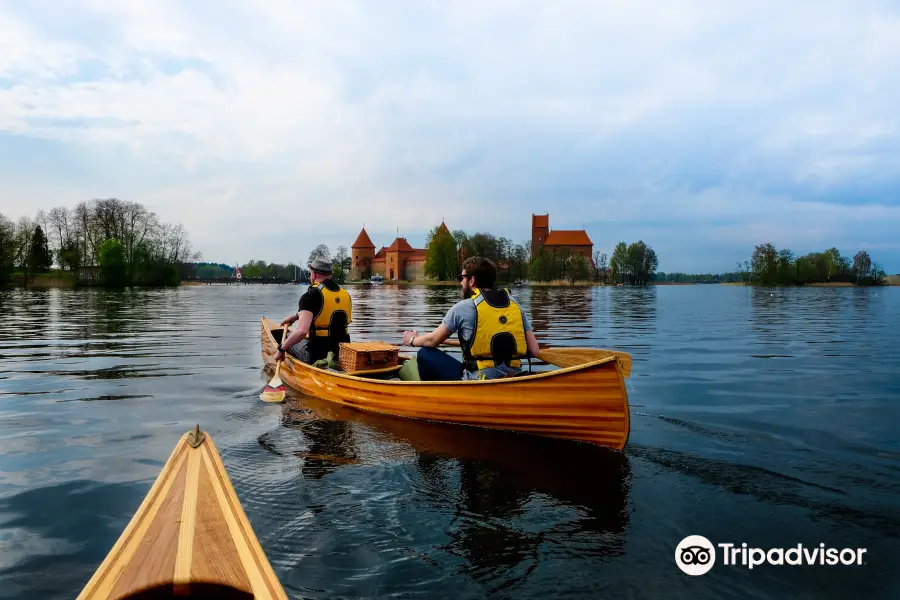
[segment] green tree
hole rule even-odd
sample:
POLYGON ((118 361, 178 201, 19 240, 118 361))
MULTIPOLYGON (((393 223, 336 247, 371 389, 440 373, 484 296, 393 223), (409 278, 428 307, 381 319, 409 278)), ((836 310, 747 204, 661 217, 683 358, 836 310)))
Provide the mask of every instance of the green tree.
POLYGON ((333 266, 333 278, 339 283, 344 283, 352 265, 352 259, 346 246, 341 245, 337 249, 333 266))
POLYGON ((489 233, 479 232, 467 238, 472 252, 471 255, 484 257, 494 262, 495 264, 499 262, 502 256, 501 246, 498 238, 489 233))
POLYGON ((613 283, 624 283, 628 274, 628 264, 627 255, 628 245, 624 242, 619 242, 615 247, 609 262, 610 277, 613 283))
POLYGON ((16 266, 27 271, 28 267, 28 260, 31 247, 31 242, 33 234, 35 230, 35 225, 30 218, 23 216, 16 223, 16 256, 15 258, 16 266))
POLYGON ((794 256, 792 251, 788 249, 783 249, 777 252, 777 282, 781 284, 789 284, 796 281, 796 266, 794 260, 794 256))
POLYGON ((326 260, 331 260, 331 254, 329 249, 327 245, 323 244, 320 244, 310 253, 308 263, 312 263, 317 257, 326 260))
POLYGON ((824 255, 826 263, 827 279, 829 281, 833 279, 837 281, 841 281, 846 280, 850 270, 850 261, 845 257, 841 255, 837 248, 833 247, 825 251, 824 255))
POLYGON ((608 259, 607 253, 601 252, 598 257, 595 264, 598 276, 598 280, 604 283, 608 283, 609 278, 609 274, 608 259))
POLYGON ((756 246, 751 258, 752 272, 758 282, 763 285, 771 285, 776 284, 778 260, 778 253, 774 246, 770 243, 764 243, 756 246))
POLYGON ((458 254, 455 240, 453 235, 449 233, 445 227, 435 226, 428 234, 426 238, 426 258, 424 266, 425 275, 438 281, 450 281, 458 274, 458 254))
POLYGON ((552 279, 553 259, 549 253, 544 252, 532 258, 529 268, 529 279, 536 281, 549 281, 552 279))
POLYGON ((566 274, 570 282, 589 280, 590 275, 590 267, 588 259, 581 255, 577 255, 569 260, 566 269, 566 274))
POLYGON ((510 271, 509 276, 513 281, 518 280, 523 280, 529 277, 528 272, 529 255, 528 248, 521 244, 514 244, 510 258, 510 271))
POLYGON ((551 280, 561 280, 566 278, 567 276, 568 265, 571 258, 572 258, 570 248, 564 247, 550 253, 552 267, 551 272, 551 280))
POLYGON ((345 273, 347 273, 351 270, 352 264, 352 258, 346 246, 341 245, 337 248, 337 252, 335 256, 336 261, 338 262, 345 273))
POLYGON ((64 243, 58 254, 58 261, 61 268, 75 273, 80 266, 81 256, 81 251, 77 242, 78 241, 71 240, 64 243))
POLYGON ((853 271, 857 282, 870 278, 872 262, 868 253, 864 250, 860 250, 854 255, 853 262, 853 271))
POLYGON ((41 226, 39 224, 35 229, 33 236, 32 234, 28 261, 30 268, 33 272, 44 272, 48 271, 52 264, 52 256, 48 245, 48 241, 41 226))
POLYGON ((14 267, 17 246, 15 226, 13 222, 0 212, 0 286, 4 285, 8 282, 14 267))
POLYGON ((457 263, 455 271, 458 274, 461 270, 461 264, 467 257, 471 255, 471 250, 467 233, 462 230, 454 230, 452 233, 457 250, 457 263))
POLYGON ((111 238, 104 241, 99 247, 98 251, 99 257, 101 282, 108 287, 121 287, 127 284, 126 278, 127 270, 125 258, 124 247, 118 239, 111 238))

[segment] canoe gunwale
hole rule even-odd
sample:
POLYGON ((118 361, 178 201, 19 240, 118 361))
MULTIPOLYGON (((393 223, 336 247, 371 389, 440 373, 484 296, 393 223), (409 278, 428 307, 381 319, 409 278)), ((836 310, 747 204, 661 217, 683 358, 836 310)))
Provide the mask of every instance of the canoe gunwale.
MULTIPOLYGON (((329 376, 354 381, 376 382, 380 385, 393 386, 448 386, 471 385, 505 385, 528 382, 553 377, 557 377, 581 371, 593 369, 614 361, 621 376, 621 367, 615 355, 573 366, 550 371, 500 379, 486 380, 423 381, 375 380, 367 377, 355 376, 342 372, 318 368, 302 362, 286 352, 284 360, 303 369, 329 376)), ((279 324, 264 316, 261 322, 273 346, 278 346, 271 332, 280 328, 279 324)), ((263 348, 264 359, 267 364, 272 364, 274 353, 268 352, 263 348)))

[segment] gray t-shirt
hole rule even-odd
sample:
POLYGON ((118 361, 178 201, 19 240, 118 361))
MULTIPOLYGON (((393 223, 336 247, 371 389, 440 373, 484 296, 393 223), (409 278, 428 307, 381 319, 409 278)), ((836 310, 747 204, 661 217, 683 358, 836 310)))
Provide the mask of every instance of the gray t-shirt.
MULTIPOLYGON (((462 343, 463 339, 467 342, 472 340, 477 317, 475 302, 471 298, 459 301, 451 307, 441 322, 450 330, 451 334, 456 333, 462 343)), ((492 379, 520 372, 521 368, 514 368, 504 365, 482 370, 485 378, 492 379)), ((520 305, 520 310, 525 331, 532 331, 532 327, 526 314, 520 305)), ((478 372, 472 372, 464 371, 463 379, 479 379, 478 372)))

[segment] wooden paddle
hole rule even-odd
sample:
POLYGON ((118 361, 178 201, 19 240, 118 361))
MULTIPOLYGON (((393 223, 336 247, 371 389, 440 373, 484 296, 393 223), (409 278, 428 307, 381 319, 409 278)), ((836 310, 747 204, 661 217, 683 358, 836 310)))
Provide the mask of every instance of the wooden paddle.
MULTIPOLYGON (((283 359, 276 362, 276 368, 274 376, 266 386, 259 396, 262 401, 270 403, 279 403, 283 401, 285 397, 285 387, 280 377, 280 368, 283 362, 283 359)), ((288 326, 284 324, 282 332, 282 341, 286 340, 287 334, 288 326)))
MULTIPOLYGON (((582 347, 542 347, 537 358, 545 362, 562 368, 566 368, 606 358, 610 356, 616 356, 622 365, 623 375, 626 379, 630 376, 632 365, 632 356, 626 352, 582 347)), ((459 340, 447 340, 441 345, 456 347, 460 346, 459 340)))

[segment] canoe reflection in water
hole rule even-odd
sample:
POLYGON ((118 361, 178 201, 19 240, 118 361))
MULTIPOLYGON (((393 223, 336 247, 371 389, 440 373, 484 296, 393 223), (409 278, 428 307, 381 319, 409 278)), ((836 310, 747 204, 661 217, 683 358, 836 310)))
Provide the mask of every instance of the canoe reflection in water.
MULTIPOLYGON (((343 466, 360 464, 359 452, 354 439, 352 423, 345 421, 322 419, 316 418, 313 412, 296 407, 289 409, 289 403, 284 403, 285 409, 282 414, 281 425, 285 428, 301 431, 306 448, 288 450, 282 447, 283 443, 276 443, 272 434, 264 435, 258 440, 261 446, 270 452, 280 455, 289 453, 303 460, 301 472, 305 479, 319 479, 343 466)), ((286 442, 288 447, 297 448, 299 440, 294 439, 286 442)), ((286 434, 283 430, 276 432, 280 438, 286 434)))
POLYGON ((303 434, 305 441, 287 441, 284 430, 276 434, 282 446, 309 445, 306 452, 278 451, 282 455, 293 454, 303 459, 303 477, 322 477, 338 470, 388 461, 408 463, 414 471, 402 479, 410 490, 401 490, 404 511, 426 511, 450 516, 441 543, 433 551, 463 558, 465 571, 474 579, 490 586, 524 577, 538 564, 538 554, 574 552, 583 556, 614 556, 623 554, 628 515, 627 501, 631 483, 630 465, 626 454, 584 443, 412 419, 401 419, 348 408, 291 391, 282 407, 282 424, 303 434))

